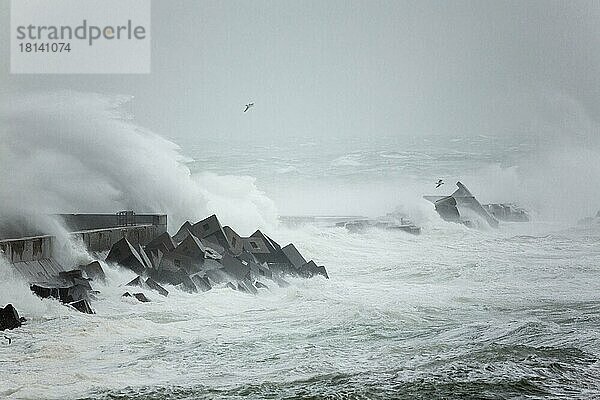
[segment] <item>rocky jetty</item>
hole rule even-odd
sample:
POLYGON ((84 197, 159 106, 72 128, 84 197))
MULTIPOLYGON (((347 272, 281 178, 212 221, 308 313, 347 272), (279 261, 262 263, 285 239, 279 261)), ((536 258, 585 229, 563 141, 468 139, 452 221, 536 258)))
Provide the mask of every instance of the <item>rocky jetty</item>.
POLYGON ((4 308, 0 308, 0 331, 15 329, 20 327, 25 320, 24 318, 20 317, 17 311, 12 304, 7 304, 4 308))
POLYGON ((84 313, 93 314, 94 312, 89 303, 92 288, 90 284, 91 279, 84 276, 84 272, 79 268, 74 270, 61 272, 51 281, 35 283, 30 285, 30 289, 37 295, 42 298, 54 298, 67 305, 71 306, 84 313))
POLYGON ((217 217, 213 215, 194 224, 186 221, 173 237, 165 232, 144 246, 131 244, 125 237, 113 245, 106 260, 131 270, 139 275, 128 286, 147 287, 166 297, 169 292, 159 284, 169 284, 187 292, 194 293, 210 290, 215 285, 224 284, 243 292, 255 294, 258 287, 268 287, 260 280, 270 280, 279 285, 286 285, 284 275, 308 278, 320 275, 328 279, 328 274, 324 266, 319 266, 313 261, 307 261, 292 243, 282 247, 270 237, 258 230, 248 237, 242 237, 229 226, 222 226, 217 217))
POLYGON ((425 199, 433 203, 437 212, 445 221, 461 223, 472 228, 477 225, 477 220, 482 220, 490 226, 496 228, 499 224, 498 220, 485 209, 481 204, 461 182, 456 182, 458 189, 449 196, 424 196, 425 199))
POLYGON ((124 297, 132 297, 136 299, 140 302, 150 302, 150 300, 142 293, 141 292, 132 294, 130 292, 126 292, 121 296, 124 297))
POLYGON ((449 196, 424 196, 425 199, 433 203, 438 214, 445 220, 451 222, 457 222, 469 227, 476 227, 478 221, 482 221, 490 226, 495 228, 499 226, 499 221, 508 222, 528 222, 530 219, 527 211, 513 203, 499 203, 481 204, 469 190, 460 182, 456 182, 458 189, 449 196))
MULTIPOLYGON (((93 255, 101 251, 108 251, 105 261, 132 270, 137 276, 125 286, 141 288, 165 297, 169 296, 169 292, 163 285, 168 284, 190 293, 206 292, 217 285, 226 286, 238 291, 253 294, 270 287, 264 282, 269 280, 281 287, 289 285, 284 276, 309 278, 319 275, 328 278, 327 269, 311 260, 306 260, 293 244, 281 246, 271 238, 259 230, 247 237, 242 237, 229 226, 222 226, 215 214, 196 223, 185 222, 173 237, 166 232, 166 215, 136 214, 130 211, 115 214, 62 214, 69 227, 83 230, 69 234, 79 237, 93 255)), ((99 261, 75 267, 63 265, 53 257, 55 237, 47 236, 0 240, 0 253, 29 284, 31 291, 41 298, 51 298, 83 313, 94 314, 91 303, 96 292, 92 285, 96 282, 104 282, 107 277, 99 261)), ((2 329, 11 329, 19 326, 19 317, 11 304, 2 310, 2 329)), ((147 293, 124 292, 124 297, 132 297, 141 302, 148 302, 147 293)))
POLYGON ((421 228, 414 223, 409 217, 408 215, 398 212, 393 212, 377 218, 359 218, 344 220, 336 223, 335 226, 340 227, 344 227, 351 232, 362 232, 369 228, 373 228, 396 231, 401 231, 415 235, 419 235, 421 232, 421 228))
POLYGON ((91 280, 104 282, 106 277, 103 269, 98 261, 94 261, 86 265, 80 265, 78 269, 79 269, 91 280))

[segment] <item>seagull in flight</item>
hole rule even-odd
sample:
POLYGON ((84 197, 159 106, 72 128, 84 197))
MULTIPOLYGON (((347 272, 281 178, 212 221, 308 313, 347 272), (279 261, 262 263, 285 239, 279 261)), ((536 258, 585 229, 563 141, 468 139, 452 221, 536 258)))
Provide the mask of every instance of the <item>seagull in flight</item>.
POLYGON ((10 337, 6 336, 3 337, 8 340, 8 341, 9 346, 12 342, 12 339, 10 337))
POLYGON ((436 188, 438 188, 442 185, 444 184, 443 180, 441 179, 440 178, 436 184, 436 188))
POLYGON ((247 104, 246 103, 245 108, 243 112, 245 113, 251 108, 254 106, 254 102, 252 102, 247 104))

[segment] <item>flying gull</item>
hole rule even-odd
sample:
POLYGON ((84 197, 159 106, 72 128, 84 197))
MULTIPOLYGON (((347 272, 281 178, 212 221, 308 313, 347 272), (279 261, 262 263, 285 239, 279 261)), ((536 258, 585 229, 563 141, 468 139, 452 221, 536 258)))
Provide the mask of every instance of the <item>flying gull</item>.
POLYGON ((254 102, 252 102, 247 104, 246 103, 245 108, 243 112, 245 113, 251 108, 254 106, 254 102))
POLYGON ((436 184, 436 188, 438 188, 442 185, 444 184, 443 180, 441 179, 440 178, 436 184))

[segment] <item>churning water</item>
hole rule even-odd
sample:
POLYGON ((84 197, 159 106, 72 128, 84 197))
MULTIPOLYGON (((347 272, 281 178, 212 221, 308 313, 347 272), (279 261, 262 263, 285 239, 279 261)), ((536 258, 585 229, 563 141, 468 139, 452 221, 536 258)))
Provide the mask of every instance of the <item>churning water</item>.
POLYGON ((0 302, 12 302, 29 321, 21 328, 7 333, 13 343, 0 342, 0 397, 69 399, 324 398, 600 398, 600 225, 579 226, 576 220, 600 205, 585 197, 587 189, 567 194, 552 186, 532 194, 525 188, 539 177, 527 162, 537 150, 536 144, 510 138, 424 138, 384 141, 258 144, 220 149, 218 143, 204 143, 201 149, 182 142, 191 169, 231 175, 223 181, 234 186, 231 176, 249 175, 257 179, 251 183, 271 198, 281 214, 382 214, 402 205, 424 228, 420 236, 374 229, 357 235, 340 228, 306 225, 294 228, 277 225, 269 233, 282 244, 293 242, 307 256, 326 266, 331 279, 292 279, 290 288, 271 287, 252 297, 223 287, 193 296, 170 287, 168 299, 147 291, 152 302, 143 304, 120 297, 132 273, 105 264, 108 279, 93 305, 97 315, 83 315, 49 300, 37 299, 3 268, 0 302), (459 178, 484 201, 517 200, 532 209, 532 223, 503 223, 498 230, 474 230, 441 221, 429 204, 419 199, 422 194, 436 194, 432 183, 440 177, 448 181, 442 193, 451 193, 454 180, 459 178), (561 204, 549 198, 559 195, 561 204))

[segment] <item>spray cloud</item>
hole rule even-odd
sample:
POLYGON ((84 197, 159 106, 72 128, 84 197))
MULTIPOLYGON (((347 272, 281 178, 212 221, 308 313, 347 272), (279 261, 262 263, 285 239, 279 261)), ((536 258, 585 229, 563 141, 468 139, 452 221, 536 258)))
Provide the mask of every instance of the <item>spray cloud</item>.
POLYGON ((275 205, 259 191, 250 177, 219 176, 203 173, 192 175, 177 145, 154 133, 135 125, 132 117, 123 111, 123 105, 132 99, 124 96, 113 96, 65 91, 63 92, 12 96, 0 106, 1 121, 0 132, 0 227, 7 229, 29 225, 27 228, 52 234, 52 222, 43 216, 51 213, 68 212, 113 212, 129 209, 139 212, 159 212, 169 214, 169 229, 177 229, 178 225, 187 219, 194 221, 216 212, 224 223, 232 224, 245 233, 256 227, 264 227, 276 223, 275 205))

